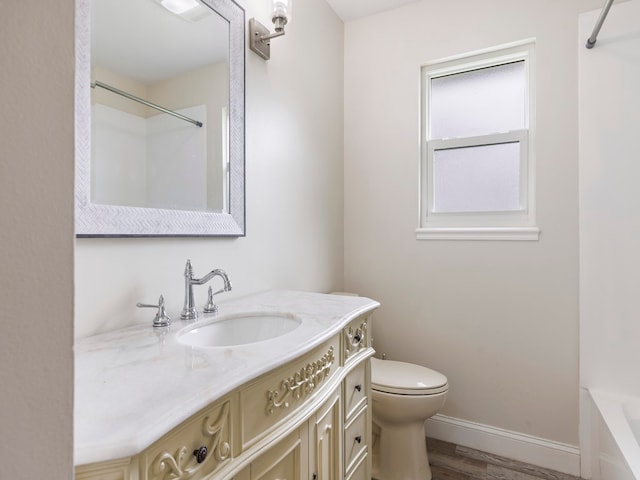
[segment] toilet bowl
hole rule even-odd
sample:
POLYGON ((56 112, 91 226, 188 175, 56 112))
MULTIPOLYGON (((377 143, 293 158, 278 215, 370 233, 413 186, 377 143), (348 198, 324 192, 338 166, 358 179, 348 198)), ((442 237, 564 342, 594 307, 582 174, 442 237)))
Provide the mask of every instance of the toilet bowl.
POLYGON ((431 480, 432 476, 428 461, 424 429, 425 420, 437 413, 444 404, 448 390, 447 378, 439 372, 418 365, 402 362, 371 358, 371 392, 373 408, 373 421, 380 428, 379 445, 373 478, 380 480, 431 480))

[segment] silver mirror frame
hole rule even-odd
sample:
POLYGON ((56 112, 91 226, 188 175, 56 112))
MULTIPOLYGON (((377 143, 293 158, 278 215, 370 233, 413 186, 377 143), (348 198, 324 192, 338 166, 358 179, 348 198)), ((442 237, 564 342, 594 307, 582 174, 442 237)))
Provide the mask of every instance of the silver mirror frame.
POLYGON ((92 204, 91 199, 91 121, 90 82, 91 63, 90 58, 90 0, 76 0, 76 9, 75 147, 75 229, 77 237, 200 236, 245 236, 245 10, 232 0, 201 0, 229 22, 229 126, 229 213, 215 213, 92 204))

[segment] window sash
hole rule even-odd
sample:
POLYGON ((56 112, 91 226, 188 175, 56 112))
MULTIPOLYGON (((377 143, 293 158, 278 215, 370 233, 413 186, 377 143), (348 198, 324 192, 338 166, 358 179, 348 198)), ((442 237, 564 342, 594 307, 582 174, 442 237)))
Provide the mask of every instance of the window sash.
MULTIPOLYGON (((521 63, 522 69, 518 80, 524 83, 516 85, 523 88, 517 90, 522 96, 515 105, 510 94, 496 88, 495 83, 502 80, 493 80, 492 91, 487 91, 487 95, 494 95, 511 108, 512 112, 522 108, 517 117, 511 118, 515 122, 507 126, 504 121, 504 117, 501 117, 502 128, 497 126, 494 120, 486 120, 494 116, 485 111, 481 112, 476 101, 481 103, 487 99, 471 99, 471 117, 479 121, 480 116, 484 118, 482 126, 476 125, 476 129, 483 127, 483 131, 453 134, 448 136, 450 138, 468 137, 478 135, 485 135, 493 133, 519 129, 527 129, 529 120, 527 95, 528 87, 528 63, 526 57, 520 54, 500 58, 501 61, 485 62, 470 68, 457 68, 453 70, 447 70, 445 74, 428 73, 429 100, 429 128, 427 132, 427 138, 432 139, 446 137, 433 135, 434 126, 450 130, 451 128, 445 120, 448 112, 442 109, 442 97, 450 87, 443 86, 435 87, 434 81, 445 79, 458 78, 462 75, 469 74, 476 74, 481 71, 488 71, 500 72, 502 67, 521 63), (440 98, 439 109, 436 109, 434 96, 438 90, 440 98), (490 130, 490 125, 494 125, 496 129, 490 130)), ((477 78, 464 80, 468 88, 456 87, 469 93, 469 86, 473 84, 473 88, 487 88, 487 78, 477 78)), ((470 124, 466 123, 462 119, 463 128, 471 129, 470 124)), ((479 91, 475 91, 473 97, 477 97, 479 91)), ((452 106, 454 112, 459 104, 452 106)), ((501 72, 496 75, 503 75, 501 72)), ((449 109, 448 114, 452 114, 449 109)))
POLYGON ((418 239, 464 239, 493 240, 498 239, 537 240, 539 231, 535 224, 535 191, 534 180, 535 156, 532 150, 535 126, 535 90, 532 82, 535 69, 535 60, 534 56, 535 40, 526 40, 521 42, 436 61, 423 65, 422 71, 421 133, 420 190, 418 239), (430 111, 431 79, 481 68, 490 67, 521 60, 525 61, 525 129, 470 137, 438 139, 430 138, 430 111), (520 209, 507 211, 451 212, 434 212, 433 153, 439 150, 489 145, 520 142, 520 172, 519 183, 520 209))
POLYGON ((421 226, 483 226, 492 225, 499 226, 527 224, 529 213, 529 174, 528 156, 529 144, 529 133, 527 129, 508 132, 465 138, 443 139, 437 139, 426 142, 426 170, 422 176, 422 211, 421 226), (507 143, 518 143, 520 148, 519 202, 520 206, 519 210, 495 211, 434 212, 434 152, 448 149, 506 144, 507 143))
POLYGON ((526 174, 527 170, 528 130, 517 130, 510 132, 465 138, 445 139, 432 140, 427 143, 427 170, 426 174, 429 180, 427 194, 428 199, 427 208, 427 214, 434 217, 457 214, 464 214, 471 215, 502 212, 513 214, 519 212, 523 214, 526 210, 528 181, 526 174), (509 143, 518 143, 520 148, 519 159, 519 202, 520 208, 516 210, 509 210, 479 211, 471 210, 463 212, 436 212, 434 208, 435 203, 434 172, 434 153, 441 150, 507 144, 509 143))

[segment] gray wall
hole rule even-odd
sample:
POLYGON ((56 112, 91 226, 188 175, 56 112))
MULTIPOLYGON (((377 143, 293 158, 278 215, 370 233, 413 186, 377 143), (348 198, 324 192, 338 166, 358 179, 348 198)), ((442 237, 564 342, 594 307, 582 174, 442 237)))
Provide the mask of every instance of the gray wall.
POLYGON ((49 3, 29 0, 22 2, 3 2, 0 23, 0 313, 2 328, 0 341, 0 479, 72 479, 73 317, 73 289, 74 67, 74 1, 66 0, 49 3))

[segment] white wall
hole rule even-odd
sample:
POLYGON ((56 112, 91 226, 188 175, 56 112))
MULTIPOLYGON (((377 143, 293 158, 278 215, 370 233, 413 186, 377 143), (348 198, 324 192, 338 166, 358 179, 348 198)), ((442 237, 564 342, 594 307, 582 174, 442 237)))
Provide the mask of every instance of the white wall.
POLYGON ((22 2, 3 2, 0 20, 0 176, 0 479, 70 479, 73 475, 72 441, 73 337, 73 284, 74 66, 74 2, 70 0, 47 3, 30 0, 22 2))
MULTIPOLYGON (((206 105, 206 116, 192 116, 192 118, 203 121, 207 138, 206 149, 207 161, 206 185, 205 185, 207 196, 205 208, 211 211, 221 212, 225 205, 224 196, 226 192, 222 187, 226 172, 226 166, 223 166, 222 147, 223 126, 222 121, 222 110, 228 103, 229 90, 228 79, 229 73, 226 63, 216 63, 175 77, 169 78, 148 86, 148 99, 157 104, 174 110, 199 105, 206 105)), ((159 111, 147 108, 149 116, 158 116, 159 111)))
MULTIPOLYGON (((156 115, 147 119, 148 136, 146 143, 147 150, 146 177, 147 206, 158 208, 165 208, 198 211, 207 211, 207 187, 209 167, 216 172, 221 172, 221 163, 208 162, 208 131, 203 128, 196 128, 192 125, 168 115, 156 115)), ((207 117, 207 105, 198 105, 174 111, 180 114, 194 119, 207 117)), ((222 181, 220 178, 217 193, 221 198, 222 181)), ((217 143, 221 135, 211 138, 211 143, 217 143)))
POLYGON ((424 364, 447 374, 451 392, 442 413, 447 416, 570 445, 578 445, 578 112, 576 43, 578 10, 600 6, 600 1, 455 0, 444 2, 421 2, 345 24, 345 289, 375 298, 383 303, 374 321, 374 348, 392 358, 424 364), (430 61, 524 39, 536 37, 536 63, 537 132, 536 151, 537 214, 541 235, 538 242, 462 241, 416 241, 415 232, 418 222, 419 109, 420 66, 430 61))
MULTIPOLYGON (((247 236, 243 238, 191 238, 78 239, 76 249, 76 336, 81 337, 137 322, 151 322, 152 314, 147 310, 137 310, 135 305, 137 301, 153 302, 163 292, 170 314, 177 316, 182 306, 185 261, 190 258, 198 277, 214 268, 226 269, 233 284, 233 292, 219 296, 219 300, 262 290, 277 288, 328 291, 342 288, 343 263, 343 24, 323 0, 307 0, 296 3, 293 21, 287 26, 287 36, 273 40, 271 60, 266 62, 247 49, 246 64, 246 192, 247 236)), ((270 23, 266 1, 248 0, 240 3, 246 8, 246 20, 254 16, 265 25, 270 23)), ((196 303, 203 306, 206 299, 206 287, 195 288, 196 303)))
MULTIPOLYGON (((640 397, 640 378, 637 373, 640 362, 640 323, 638 319, 638 277, 640 269, 640 256, 637 251, 640 238, 640 200, 638 182, 640 175, 640 147, 636 139, 640 99, 640 1, 635 0, 622 4, 614 3, 592 50, 579 46, 580 168, 579 185, 580 215, 580 397, 582 467, 585 478, 612 478, 604 471, 615 457, 607 453, 602 457, 602 447, 606 451, 607 428, 602 425, 601 416, 588 393, 588 388, 640 397)), ((580 38, 582 42, 589 37, 600 11, 596 10, 581 15, 579 20, 580 38)))
MULTIPOLYGON (((640 1, 635 0, 620 5, 614 4, 600 33, 596 46, 592 50, 580 49, 580 359, 580 383, 583 388, 593 388, 640 397, 640 377, 637 372, 640 361, 640 325, 638 309, 638 299, 640 284, 640 184, 640 145, 637 140, 640 109, 640 1)), ((581 37, 589 37, 599 11, 580 16, 581 37)))
POLYGON ((103 104, 96 103, 91 106, 91 168, 93 173, 91 177, 91 195, 92 201, 99 204, 136 206, 143 207, 147 205, 147 119, 103 104))

